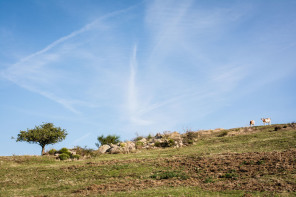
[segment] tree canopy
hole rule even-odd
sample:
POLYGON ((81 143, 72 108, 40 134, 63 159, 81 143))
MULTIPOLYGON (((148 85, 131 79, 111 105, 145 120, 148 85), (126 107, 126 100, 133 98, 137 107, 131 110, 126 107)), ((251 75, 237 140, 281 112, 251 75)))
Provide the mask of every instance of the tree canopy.
POLYGON ((17 137, 17 142, 20 141, 20 142, 24 141, 26 142, 38 144, 42 147, 42 151, 41 154, 43 155, 45 152, 45 146, 49 144, 54 144, 61 141, 65 139, 67 135, 67 131, 64 129, 59 128, 61 127, 56 127, 51 123, 43 123, 43 124, 39 126, 35 126, 35 128, 33 129, 27 129, 27 131, 20 131, 20 132, 17 137))
POLYGON ((99 145, 112 144, 110 143, 115 144, 120 142, 120 137, 115 135, 109 135, 105 137, 103 136, 105 135, 102 135, 98 137, 97 140, 101 143, 96 143, 96 146, 99 147, 101 146, 99 145))

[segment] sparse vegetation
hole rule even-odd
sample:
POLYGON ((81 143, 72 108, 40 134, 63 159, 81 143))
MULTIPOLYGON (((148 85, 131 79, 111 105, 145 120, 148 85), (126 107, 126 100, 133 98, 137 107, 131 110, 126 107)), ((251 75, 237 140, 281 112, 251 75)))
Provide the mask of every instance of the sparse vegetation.
POLYGON ((161 171, 156 173, 155 172, 152 176, 151 174, 151 178, 159 180, 164 179, 177 178, 181 178, 179 179, 185 180, 189 178, 190 177, 183 172, 173 171, 161 171))
POLYGON ((134 140, 134 141, 138 141, 143 139, 145 137, 141 136, 137 136, 134 140))
POLYGON ((141 149, 143 147, 144 143, 140 141, 137 141, 136 144, 135 144, 137 149, 141 149))
POLYGON ((87 148, 86 146, 83 148, 79 146, 75 146, 73 150, 77 153, 75 154, 85 157, 94 157, 98 155, 98 153, 94 152, 96 151, 90 148, 87 148))
MULTIPOLYGON (((80 147, 75 149, 78 156, 71 155, 73 159, 66 162, 59 161, 51 156, 22 156, 0 157, 0 196, 244 196, 295 196, 296 192, 295 164, 296 166, 295 154, 296 130, 289 126, 283 130, 283 125, 253 127, 253 128, 244 132, 242 128, 235 131, 240 135, 227 135, 223 137, 217 137, 218 131, 207 136, 199 137, 195 144, 178 149, 172 148, 162 148, 149 150, 143 149, 139 152, 134 154, 106 154, 82 160, 77 160, 80 154, 87 151, 80 147), (281 132, 274 132, 275 126, 282 126, 281 132)), ((61 149, 59 152, 68 156, 66 149, 61 149)))
POLYGON ((204 181, 204 183, 213 183, 214 181, 212 177, 207 177, 204 181))
POLYGON ((155 142, 154 145, 156 147, 161 147, 161 143, 159 142, 155 142))
POLYGON ((59 159, 62 160, 66 160, 70 159, 70 155, 66 153, 63 153, 59 155, 59 159))
POLYGON ((289 126, 290 127, 294 129, 296 128, 296 122, 292 122, 288 124, 289 126))
POLYGON ((147 140, 151 140, 153 138, 151 134, 150 133, 147 137, 147 140))
POLYGON ((199 136, 198 132, 190 131, 192 130, 187 130, 185 134, 183 136, 183 144, 187 145, 191 145, 193 144, 195 139, 199 137, 199 136))
POLYGON ((224 178, 233 179, 237 179, 235 178, 239 176, 235 173, 225 173, 225 174, 220 176, 219 178, 224 178))
POLYGON ((274 129, 274 131, 277 131, 282 129, 282 127, 280 126, 276 126, 274 129))
POLYGON ((61 148, 58 152, 60 154, 64 154, 62 153, 67 154, 70 156, 71 154, 68 149, 64 147, 65 148, 61 148))
POLYGON ((52 149, 47 152, 51 155, 52 155, 56 154, 58 151, 56 149, 52 149))
POLYGON ((75 159, 79 160, 80 159, 80 155, 76 154, 77 155, 71 155, 73 156, 70 158, 75 159))
POLYGON ((218 135, 218 137, 222 137, 227 136, 228 132, 227 130, 223 130, 225 131, 221 131, 218 135))

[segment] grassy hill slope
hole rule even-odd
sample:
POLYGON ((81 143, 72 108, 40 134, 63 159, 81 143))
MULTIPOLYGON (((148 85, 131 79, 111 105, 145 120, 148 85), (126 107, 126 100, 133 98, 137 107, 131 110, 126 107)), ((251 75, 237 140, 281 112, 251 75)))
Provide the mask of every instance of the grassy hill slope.
POLYGON ((283 124, 248 128, 239 128, 222 131, 218 133, 211 133, 198 139, 194 145, 180 148, 172 148, 148 150, 142 150, 138 153, 113 155, 107 154, 91 159, 74 161, 57 161, 50 157, 30 156, 22 156, 0 157, 0 196, 100 196, 104 195, 111 196, 241 196, 296 196, 296 129, 294 124, 283 124))

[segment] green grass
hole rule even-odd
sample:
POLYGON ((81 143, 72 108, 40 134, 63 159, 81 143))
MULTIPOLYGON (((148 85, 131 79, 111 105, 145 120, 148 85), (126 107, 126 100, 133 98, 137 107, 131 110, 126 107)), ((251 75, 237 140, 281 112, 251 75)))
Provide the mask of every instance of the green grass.
MULTIPOLYGON (((220 192, 206 191, 196 187, 180 187, 176 188, 168 187, 162 187, 160 188, 148 189, 139 191, 129 192, 124 192, 110 193, 106 195, 109 196, 141 196, 154 197, 173 196, 177 196, 175 197, 182 196, 192 196, 211 197, 216 196, 223 197, 234 196, 232 197, 238 196, 242 196, 247 192, 241 191, 226 191, 220 192)), ((254 194, 258 195, 261 193, 255 193, 254 194)))
MULTIPOLYGON (((231 136, 226 135, 232 130, 223 133, 223 135, 201 138, 194 145, 181 148, 172 148, 148 150, 141 150, 141 152, 130 154, 106 154, 92 159, 73 161, 58 161, 50 157, 30 156, 22 156, 0 157, 0 196, 81 196, 86 195, 95 196, 99 195, 96 190, 89 190, 85 193, 77 192, 93 185, 101 186, 107 183, 111 183, 124 185, 125 182, 132 182, 135 180, 144 181, 171 181, 172 183, 186 181, 190 182, 190 178, 198 176, 198 169, 195 174, 184 172, 182 166, 175 169, 165 167, 161 164, 172 158, 203 157, 213 157, 218 154, 225 153, 267 152, 276 151, 283 151, 296 148, 296 129, 282 129, 274 131, 275 125, 263 127, 255 127, 255 132, 247 133, 243 135, 231 136)), ((173 187, 168 185, 160 185, 147 188, 143 186, 141 190, 133 189, 130 191, 107 191, 101 195, 116 196, 227 196, 242 196, 247 193, 256 196, 296 196, 295 192, 275 192, 244 191, 236 190, 214 191, 210 189, 196 186, 185 186, 181 184, 173 187)), ((213 184, 220 181, 228 181, 240 179, 234 171, 229 172, 222 174, 220 179, 215 178, 210 176, 206 177, 202 177, 202 184, 213 184)), ((286 172, 280 177, 270 175, 259 178, 266 181, 274 181, 274 179, 294 183, 296 182, 296 170, 290 172, 286 172)), ((241 165, 247 167, 251 165, 255 165, 260 166, 264 165, 264 161, 259 160, 253 161, 241 161, 241 165)))

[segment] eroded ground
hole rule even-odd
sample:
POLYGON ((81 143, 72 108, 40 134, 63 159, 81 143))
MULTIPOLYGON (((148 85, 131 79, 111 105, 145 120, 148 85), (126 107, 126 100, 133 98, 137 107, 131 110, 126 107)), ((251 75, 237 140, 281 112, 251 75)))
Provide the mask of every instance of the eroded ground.
MULTIPOLYGON (((154 167, 162 170, 156 170, 151 174, 140 177, 127 176, 118 178, 109 179, 109 183, 94 184, 74 192, 84 195, 95 193, 101 194, 113 192, 139 190, 163 186, 197 186, 201 188, 214 191, 231 190, 258 191, 296 192, 296 149, 292 149, 281 152, 266 152, 260 153, 256 152, 250 153, 227 153, 210 156, 187 156, 167 158, 163 159, 161 158, 152 160, 148 159, 121 161, 121 165, 135 163, 140 163, 154 167)), ((113 165, 115 161, 103 161, 99 162, 88 163, 87 165, 97 166, 108 165, 113 165)))

